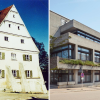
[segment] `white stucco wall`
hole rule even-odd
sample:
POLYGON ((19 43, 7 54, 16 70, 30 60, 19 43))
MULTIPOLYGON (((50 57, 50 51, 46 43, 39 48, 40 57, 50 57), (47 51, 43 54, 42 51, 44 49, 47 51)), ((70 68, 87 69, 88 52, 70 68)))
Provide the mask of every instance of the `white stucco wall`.
MULTIPOLYGON (((44 88, 44 82, 42 74, 39 68, 39 51, 32 39, 25 26, 19 14, 20 13, 15 13, 18 12, 14 5, 13 5, 9 12, 3 21, 0 25, 0 52, 4 52, 5 54, 5 58, 4 60, 0 59, 0 70, 4 70, 5 72, 5 78, 0 78, 0 88, 6 88, 7 83, 6 80, 6 66, 10 66, 11 70, 19 70, 19 63, 23 63, 22 64, 24 68, 24 72, 26 70, 32 70, 32 77, 33 78, 29 79, 26 80, 31 82, 31 81, 36 85, 38 85, 34 83, 34 80, 38 82, 39 81, 41 85, 41 90, 36 90, 37 92, 42 91, 46 91, 46 88, 44 88), (23 54, 28 55, 32 55, 32 61, 23 61, 23 54), (11 57, 11 53, 17 54, 16 55, 16 60, 12 60, 11 57), (4 37, 6 37, 4 36, 8 37, 8 41, 5 41, 4 37), (21 39, 24 39, 24 43, 21 43, 21 39), (11 24, 11 26, 9 29, 9 24, 11 24), (20 28, 20 30, 18 30, 18 25, 20 28), (15 18, 13 18, 13 15, 15 15, 15 18)), ((16 82, 20 82, 20 79, 16 79, 16 82)))

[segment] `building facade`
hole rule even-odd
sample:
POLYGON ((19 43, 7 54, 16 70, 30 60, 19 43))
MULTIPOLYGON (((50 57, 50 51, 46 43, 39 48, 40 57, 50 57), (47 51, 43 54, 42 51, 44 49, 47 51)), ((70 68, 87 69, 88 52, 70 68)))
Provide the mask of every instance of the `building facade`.
POLYGON ((50 81, 51 84, 55 84, 64 87, 62 86, 74 87, 81 86, 82 81, 83 82, 83 86, 92 85, 96 85, 100 84, 100 69, 99 65, 100 61, 100 33, 75 20, 70 20, 54 12, 50 11, 50 34, 53 38, 54 36, 53 44, 51 38, 51 43, 53 46, 51 50, 50 67, 51 71, 50 69, 51 74, 50 81), (84 73, 84 77, 82 79, 81 77, 81 73, 84 73))
POLYGON ((47 93, 47 92, 42 74, 39 64, 39 51, 32 39, 27 29, 18 12, 15 6, 13 5, 10 6, 0 11, 0 88, 3 89, 11 89, 12 91, 21 92, 31 92, 36 93, 40 92, 43 93, 47 93), (15 86, 13 85, 16 84, 15 86))

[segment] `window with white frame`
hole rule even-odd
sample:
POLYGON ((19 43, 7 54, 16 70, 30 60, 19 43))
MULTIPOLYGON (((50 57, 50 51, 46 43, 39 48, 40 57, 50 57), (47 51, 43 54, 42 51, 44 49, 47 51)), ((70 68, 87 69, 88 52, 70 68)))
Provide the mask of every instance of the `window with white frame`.
POLYGON ((18 25, 18 30, 20 30, 20 27, 18 25))
POLYGON ((29 55, 25 55, 25 60, 28 61, 30 60, 30 56, 29 55))
POLYGON ((11 28, 11 24, 9 24, 9 28, 11 28))
POLYGON ((24 43, 24 39, 21 39, 21 43, 24 43))
POLYGON ((25 73, 27 78, 32 78, 32 70, 26 70, 25 73))
POLYGON ((12 70, 12 73, 14 77, 17 77, 17 70, 12 70))
POLYGON ((13 15, 13 18, 15 18, 15 15, 13 15))
POLYGON ((14 60, 16 59, 16 54, 15 53, 11 53, 11 59, 15 59, 14 60))
POLYGON ((6 41, 8 41, 8 37, 5 36, 4 39, 6 41))
POLYGON ((26 77, 30 77, 30 71, 29 70, 25 71, 27 72, 26 75, 26 77))
POLYGON ((2 59, 2 53, 0 51, 0 59, 2 59))
POLYGON ((0 70, 0 78, 2 78, 2 70, 0 70))

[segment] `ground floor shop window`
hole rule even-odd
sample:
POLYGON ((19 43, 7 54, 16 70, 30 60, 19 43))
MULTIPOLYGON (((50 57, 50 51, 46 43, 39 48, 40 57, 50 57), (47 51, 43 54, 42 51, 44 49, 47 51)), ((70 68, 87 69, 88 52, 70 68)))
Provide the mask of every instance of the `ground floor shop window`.
POLYGON ((58 82, 62 82, 73 81, 73 74, 74 76, 73 70, 51 70, 50 79, 51 79, 51 83, 55 84, 54 83, 56 84, 58 82))
POLYGON ((95 71, 95 82, 96 82, 100 81, 100 71, 95 71))
MULTIPOLYGON (((91 70, 83 70, 84 75, 83 82, 84 83, 92 82, 91 81, 91 70)), ((82 82, 81 77, 81 72, 79 70, 78 75, 78 83, 81 83, 82 82)))

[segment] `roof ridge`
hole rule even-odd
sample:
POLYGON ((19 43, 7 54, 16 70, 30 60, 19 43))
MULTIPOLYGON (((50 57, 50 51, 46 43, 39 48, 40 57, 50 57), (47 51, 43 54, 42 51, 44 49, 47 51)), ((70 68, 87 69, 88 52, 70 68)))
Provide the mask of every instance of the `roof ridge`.
POLYGON ((0 11, 1 11, 13 6, 13 5, 10 6, 1 10, 0 11))
POLYGON ((1 23, 4 19, 8 13, 10 9, 11 9, 13 5, 10 6, 0 11, 0 25, 1 23))

